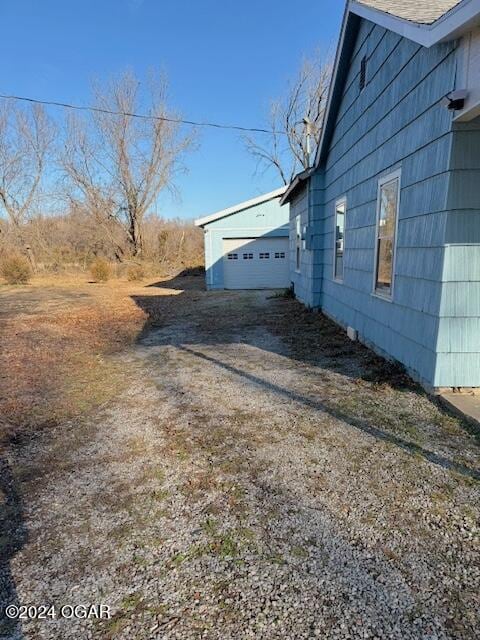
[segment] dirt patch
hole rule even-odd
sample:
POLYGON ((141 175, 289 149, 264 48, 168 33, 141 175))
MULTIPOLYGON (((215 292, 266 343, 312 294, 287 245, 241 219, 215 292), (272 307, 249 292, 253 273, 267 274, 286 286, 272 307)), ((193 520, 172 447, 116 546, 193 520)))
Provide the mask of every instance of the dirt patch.
POLYGON ((18 437, 86 413, 110 400, 121 388, 121 378, 113 362, 104 357, 120 351, 134 342, 145 325, 148 316, 132 301, 134 295, 150 296, 173 295, 176 291, 152 286, 161 282, 153 279, 139 285, 115 279, 103 284, 89 283, 87 277, 37 277, 29 286, 0 286, 0 338, 2 345, 0 358, 0 437, 18 437))

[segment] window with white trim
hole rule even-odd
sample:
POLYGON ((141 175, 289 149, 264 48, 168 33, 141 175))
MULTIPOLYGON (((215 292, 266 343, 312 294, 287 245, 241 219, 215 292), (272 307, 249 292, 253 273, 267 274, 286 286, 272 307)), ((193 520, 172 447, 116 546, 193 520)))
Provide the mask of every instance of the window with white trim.
POLYGON ((343 198, 335 203, 335 236, 334 259, 334 280, 343 281, 344 275, 344 250, 345 228, 346 204, 346 199, 343 198))
POLYGON ((301 264, 301 216, 300 214, 296 216, 295 221, 295 268, 297 272, 300 272, 301 264))
POLYGON ((378 186, 377 214, 376 237, 374 293, 386 297, 391 297, 393 289, 396 234, 399 207, 400 191, 400 171, 380 179, 378 186))

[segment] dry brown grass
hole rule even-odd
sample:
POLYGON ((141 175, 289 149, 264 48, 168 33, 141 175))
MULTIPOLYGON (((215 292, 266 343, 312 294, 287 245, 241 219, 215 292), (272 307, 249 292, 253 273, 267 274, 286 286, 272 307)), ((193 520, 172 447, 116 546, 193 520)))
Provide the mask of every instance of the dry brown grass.
POLYGON ((111 359, 103 359, 106 355, 121 351, 134 341, 146 322, 146 313, 139 308, 132 297, 168 295, 170 291, 148 286, 153 280, 141 284, 119 279, 100 284, 88 282, 88 276, 36 276, 28 286, 0 286, 0 338, 2 345, 0 356, 0 439, 39 429, 87 412, 103 404, 121 390, 121 372, 116 370, 111 359))

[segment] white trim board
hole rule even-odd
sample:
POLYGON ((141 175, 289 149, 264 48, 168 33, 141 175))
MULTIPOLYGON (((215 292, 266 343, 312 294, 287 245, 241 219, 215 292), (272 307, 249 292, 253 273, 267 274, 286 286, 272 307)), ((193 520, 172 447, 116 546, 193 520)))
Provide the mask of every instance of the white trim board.
POLYGON ((372 295, 388 302, 393 302, 394 298, 394 292, 397 252, 398 230, 400 215, 401 185, 402 167, 379 178, 377 182, 377 196, 376 213, 375 236, 374 267, 373 272, 372 295), (379 225, 381 202, 381 190, 384 185, 394 181, 398 181, 397 201, 395 225, 393 240, 393 255, 391 277, 390 293, 387 295, 380 292, 376 289, 377 279, 378 262, 379 225))
POLYGON ((334 203, 334 214, 333 218, 334 222, 333 237, 333 275, 332 280, 339 284, 344 284, 344 276, 345 244, 346 232, 347 210, 347 198, 346 194, 338 198, 334 203), (336 273, 337 249, 337 237, 336 233, 337 223, 337 217, 338 209, 340 205, 344 205, 344 239, 343 257, 342 268, 342 278, 338 277, 336 273))
POLYGON ((430 47, 439 42, 453 39, 478 22, 480 11, 480 0, 464 0, 443 15, 431 24, 425 23, 416 23, 382 11, 366 6, 354 0, 349 1, 348 10, 387 29, 416 42, 426 47, 430 47))

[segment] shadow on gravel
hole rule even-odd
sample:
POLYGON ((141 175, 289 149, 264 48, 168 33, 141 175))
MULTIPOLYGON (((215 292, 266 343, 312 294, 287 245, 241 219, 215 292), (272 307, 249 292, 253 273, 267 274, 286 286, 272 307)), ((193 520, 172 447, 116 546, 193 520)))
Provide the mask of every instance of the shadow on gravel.
MULTIPOLYGON (((216 365, 271 392, 329 415, 382 441, 386 441, 414 455, 421 456, 430 463, 480 481, 480 470, 466 466, 383 429, 363 418, 341 410, 325 402, 304 396, 295 391, 274 384, 186 345, 209 346, 243 343, 287 357, 302 364, 317 367, 319 377, 324 369, 333 371, 356 382, 362 380, 373 385, 386 385, 399 392, 407 390, 425 396, 424 390, 412 381, 401 366, 388 362, 359 343, 352 343, 334 323, 321 314, 309 312, 296 301, 281 299, 281 296, 270 296, 268 306, 256 306, 255 292, 251 292, 251 309, 238 303, 246 292, 204 292, 204 281, 195 273, 185 273, 168 280, 151 285, 183 291, 179 296, 134 296, 133 300, 146 313, 149 318, 137 340, 144 346, 173 346, 198 358, 216 365), (264 328, 279 340, 268 347, 257 333, 264 328), (179 331, 179 323, 187 323, 189 328, 179 331), (192 335, 187 335, 191 327, 192 335)), ((478 440, 478 431, 473 432, 468 422, 458 419, 460 427, 478 440)), ((442 415, 452 417, 451 411, 436 402, 437 409, 442 415)))
POLYGON ((216 365, 261 387, 272 393, 286 397, 291 401, 300 403, 313 409, 325 413, 354 427, 378 439, 389 442, 411 453, 419 455, 434 464, 456 472, 465 476, 480 480, 480 472, 472 469, 431 452, 416 444, 405 440, 389 432, 384 431, 368 423, 367 421, 342 412, 321 401, 316 401, 290 390, 284 388, 223 362, 218 359, 182 345, 175 345, 180 350, 216 365))
POLYGON ((11 570, 11 558, 27 543, 28 533, 24 522, 22 501, 9 463, 5 456, 0 454, 0 640, 20 640, 24 638, 20 621, 8 619, 5 614, 5 607, 9 605, 19 605, 15 582, 11 570))

